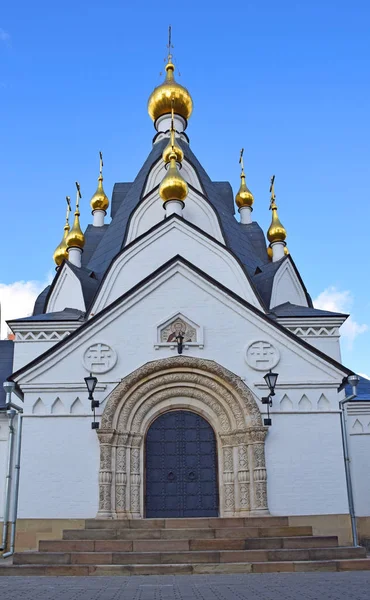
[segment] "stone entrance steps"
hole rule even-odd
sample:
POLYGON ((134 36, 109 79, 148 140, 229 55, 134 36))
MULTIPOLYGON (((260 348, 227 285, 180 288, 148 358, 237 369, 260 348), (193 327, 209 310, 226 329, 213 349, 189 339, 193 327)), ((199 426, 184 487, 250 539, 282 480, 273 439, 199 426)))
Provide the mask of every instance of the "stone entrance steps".
POLYGON ((337 536, 313 536, 311 526, 290 527, 288 517, 253 517, 249 518, 167 519, 127 520, 86 520, 84 530, 64 530, 62 540, 47 540, 39 542, 39 551, 15 553, 12 566, 0 567, 0 575, 129 575, 160 574, 277 572, 325 570, 329 571, 370 569, 370 563, 365 548, 339 547, 337 536))

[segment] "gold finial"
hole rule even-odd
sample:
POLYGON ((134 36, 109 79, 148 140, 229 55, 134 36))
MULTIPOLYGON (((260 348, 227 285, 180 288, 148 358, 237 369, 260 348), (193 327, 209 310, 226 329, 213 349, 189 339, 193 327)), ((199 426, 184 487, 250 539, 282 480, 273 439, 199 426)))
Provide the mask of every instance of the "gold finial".
POLYGON ((176 82, 174 76, 175 66, 172 61, 173 58, 171 50, 173 49, 172 40, 172 29, 169 25, 168 50, 167 62, 165 68, 166 73, 165 80, 162 84, 155 88, 150 97, 148 103, 148 112, 154 123, 160 116, 171 113, 172 99, 174 102, 174 112, 187 120, 191 115, 193 107, 192 99, 187 89, 176 82))
POLYGON ((80 184, 76 181, 75 183, 76 187, 76 206, 74 214, 74 222, 72 228, 66 239, 67 249, 74 247, 82 249, 85 243, 85 238, 80 226, 79 218, 80 216, 79 206, 79 202, 82 197, 80 188, 80 184))
POLYGON ((67 207, 66 214, 66 221, 64 227, 64 232, 63 237, 61 243, 57 247, 53 254, 53 258, 58 268, 62 264, 63 260, 68 259, 68 255, 67 248, 66 239, 70 230, 69 221, 70 211, 71 213, 70 197, 66 196, 67 207))
POLYGON ((239 209, 245 207, 249 207, 251 208, 254 202, 254 198, 253 195, 246 185, 244 167, 244 157, 243 159, 244 151, 243 147, 240 152, 239 164, 241 165, 241 176, 240 174, 241 182, 240 187, 238 192, 235 198, 235 201, 239 209))
POLYGON ((90 203, 91 208, 93 213, 96 210, 101 210, 106 212, 108 208, 109 204, 109 200, 104 191, 103 186, 103 165, 104 167, 103 159, 103 155, 101 151, 99 153, 99 174, 97 190, 92 197, 90 203))
POLYGON ((175 137, 174 114, 174 100, 172 97, 171 104, 171 120, 170 139, 162 154, 163 160, 167 165, 170 161, 171 154, 175 154, 176 162, 180 164, 180 167, 184 157, 184 154, 181 148, 176 143, 175 137))
POLYGON ((279 242, 285 242, 287 235, 286 230, 280 221, 277 212, 276 198, 275 191, 275 175, 273 175, 270 180, 270 210, 272 210, 272 221, 267 233, 267 237, 270 243, 279 242))

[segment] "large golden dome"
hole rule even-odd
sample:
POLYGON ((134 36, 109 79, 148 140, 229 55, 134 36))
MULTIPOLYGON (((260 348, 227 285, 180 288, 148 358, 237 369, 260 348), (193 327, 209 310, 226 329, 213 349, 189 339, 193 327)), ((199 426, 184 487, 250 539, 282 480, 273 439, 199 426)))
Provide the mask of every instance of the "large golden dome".
POLYGON ((287 235, 286 230, 280 221, 277 212, 277 207, 274 200, 271 204, 272 216, 272 221, 267 233, 267 237, 270 243, 279 242, 285 242, 287 235))
POLYGON ((167 172, 160 186, 159 191, 160 196, 164 202, 172 200, 184 201, 188 193, 188 187, 186 182, 179 172, 176 163, 176 154, 173 152, 170 156, 170 164, 167 172))
POLYGON ((103 177, 101 173, 98 179, 98 185, 97 189, 95 193, 91 198, 90 205, 93 211, 97 210, 101 210, 106 211, 109 205, 109 200, 104 191, 103 186, 103 177))
POLYGON ((171 113, 172 105, 175 113, 188 120, 191 115, 193 108, 193 103, 190 94, 186 88, 176 82, 174 78, 174 73, 175 67, 170 57, 166 66, 166 77, 164 83, 154 89, 148 101, 148 112, 154 123, 160 116, 171 113))

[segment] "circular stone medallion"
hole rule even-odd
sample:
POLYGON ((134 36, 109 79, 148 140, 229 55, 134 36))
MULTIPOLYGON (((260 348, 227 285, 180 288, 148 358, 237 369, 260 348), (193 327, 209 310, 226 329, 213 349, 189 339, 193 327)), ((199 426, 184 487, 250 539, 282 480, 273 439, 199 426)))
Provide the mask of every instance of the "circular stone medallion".
POLYGON ((262 341, 254 341, 247 347, 245 357, 249 366, 256 370, 267 371, 278 364, 280 357, 279 352, 276 347, 269 342, 260 340, 262 341))
POLYGON ((87 370, 93 373, 104 373, 112 369, 115 365, 117 361, 117 355, 116 351, 106 344, 102 343, 97 343, 92 345, 84 352, 83 359, 83 364, 87 370))

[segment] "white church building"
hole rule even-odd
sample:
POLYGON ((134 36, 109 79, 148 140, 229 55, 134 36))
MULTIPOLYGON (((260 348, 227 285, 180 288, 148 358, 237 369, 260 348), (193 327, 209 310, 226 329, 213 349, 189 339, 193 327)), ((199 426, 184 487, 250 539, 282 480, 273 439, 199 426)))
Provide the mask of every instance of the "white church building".
MULTIPOLYGON (((33 522, 35 531, 46 531, 45 524, 63 520, 64 526, 82 519, 118 519, 290 516, 296 524, 316 523, 317 532, 340 531, 347 543, 350 537, 347 492, 338 401, 344 399, 352 371, 341 362, 339 329, 348 316, 316 309, 288 248, 286 231, 279 219, 274 177, 270 189, 271 224, 266 235, 253 217, 254 196, 246 185, 242 153, 240 189, 235 196, 228 181, 211 181, 193 152, 187 133, 193 105, 189 91, 175 81, 172 57, 168 56, 165 81, 152 92, 147 108, 156 128, 152 148, 133 182, 116 183, 110 200, 103 190, 102 157, 97 191, 91 200, 92 222, 83 233, 80 227, 80 192, 77 186, 74 220, 69 226, 70 199, 62 241, 53 254, 57 269, 52 283, 36 299, 33 315, 8 322, 16 340, 0 342, 1 377, 16 384, 11 400, 24 409, 18 514, 20 547, 29 547, 25 537, 33 522), (95 376, 93 397, 96 405, 94 417, 84 378, 95 376)), ((370 447, 370 405, 355 403, 347 415, 356 513, 370 537, 370 480, 367 460, 370 447)), ((3 483, 7 475, 8 416, 0 412, 0 476, 3 483)), ((0 517, 5 505, 0 496, 0 517)))

